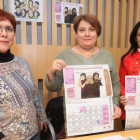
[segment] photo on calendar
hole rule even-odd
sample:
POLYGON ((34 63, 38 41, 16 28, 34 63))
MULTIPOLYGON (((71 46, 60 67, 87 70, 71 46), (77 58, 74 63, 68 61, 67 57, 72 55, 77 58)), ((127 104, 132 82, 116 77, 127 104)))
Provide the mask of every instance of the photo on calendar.
POLYGON ((64 85, 65 89, 66 99, 84 99, 93 98, 108 97, 112 97, 112 87, 109 70, 108 65, 92 65, 88 66, 71 66, 64 68, 64 73, 63 71, 64 77, 64 85))
POLYGON ((128 104, 124 107, 126 108, 133 107, 140 107, 140 101, 139 103, 140 99, 140 76, 126 76, 125 79, 125 94, 126 92, 125 96, 128 100, 128 104))

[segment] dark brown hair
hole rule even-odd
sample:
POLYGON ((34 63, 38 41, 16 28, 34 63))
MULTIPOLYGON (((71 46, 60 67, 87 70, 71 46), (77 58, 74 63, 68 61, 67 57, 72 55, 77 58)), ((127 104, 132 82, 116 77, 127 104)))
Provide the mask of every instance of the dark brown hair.
POLYGON ((12 25, 14 29, 14 33, 16 31, 16 27, 17 23, 14 16, 12 14, 1 9, 0 10, 0 21, 7 20, 9 20, 12 25))
POLYGON ((139 47, 137 42, 136 39, 137 34, 138 30, 140 27, 140 20, 134 27, 130 35, 130 42, 131 46, 127 53, 124 54, 121 59, 121 63, 124 68, 124 60, 127 55, 132 52, 132 54, 131 54, 132 56, 135 52, 136 54, 136 52, 138 48, 139 47))
POLYGON ((77 16, 75 20, 74 21, 74 26, 73 27, 75 31, 75 33, 77 33, 78 27, 81 21, 83 20, 91 24, 95 29, 98 35, 98 37, 101 33, 101 25, 99 21, 96 16, 95 16, 91 14, 86 14, 78 16, 77 16))

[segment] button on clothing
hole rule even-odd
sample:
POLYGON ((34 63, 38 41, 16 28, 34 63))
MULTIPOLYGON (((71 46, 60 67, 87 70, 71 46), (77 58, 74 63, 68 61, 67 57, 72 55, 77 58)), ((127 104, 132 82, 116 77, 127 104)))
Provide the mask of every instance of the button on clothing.
MULTIPOLYGON (((121 96, 125 95, 125 76, 130 75, 139 75, 140 69, 140 59, 137 58, 140 58, 140 53, 137 49, 136 54, 135 52, 132 56, 132 53, 129 54, 125 57, 124 62, 124 68, 120 63, 120 68, 119 72, 121 87, 121 96)), ((121 119, 124 120, 125 120, 125 114, 124 107, 125 106, 121 105, 122 113, 121 119)))

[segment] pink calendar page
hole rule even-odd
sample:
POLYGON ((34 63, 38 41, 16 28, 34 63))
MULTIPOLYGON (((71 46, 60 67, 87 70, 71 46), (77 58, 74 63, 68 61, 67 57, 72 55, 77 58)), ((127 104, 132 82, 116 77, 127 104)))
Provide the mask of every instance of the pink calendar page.
POLYGON ((125 79, 125 96, 128 100, 128 104, 124 107, 126 108, 135 107, 140 107, 140 76, 126 76, 125 79))

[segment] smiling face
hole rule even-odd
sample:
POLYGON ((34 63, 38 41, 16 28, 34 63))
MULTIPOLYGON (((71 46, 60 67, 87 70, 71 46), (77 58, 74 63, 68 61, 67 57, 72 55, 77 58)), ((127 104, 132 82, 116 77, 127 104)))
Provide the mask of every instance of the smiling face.
POLYGON ((29 5, 32 6, 33 5, 32 1, 29 1, 29 5))
POLYGON ((76 13, 76 9, 73 9, 72 12, 75 13, 76 13))
POLYGON ((85 80, 85 76, 81 75, 83 76, 80 76, 81 81, 82 80, 85 80))
POLYGON ((68 14, 72 14, 72 10, 70 8, 68 11, 68 14))
POLYGON ((21 10, 24 6, 22 3, 20 6, 21 10))
POLYGON ((16 3, 16 6, 19 6, 20 2, 19 4, 19 1, 14 2, 16 3))
MULTIPOLYGON (((3 53, 7 52, 12 46, 14 42, 14 38, 15 34, 14 31, 11 33, 7 33, 3 27, 2 32, 1 34, 0 32, 0 52, 3 53)), ((0 21, 0 26, 5 27, 9 27, 13 28, 13 27, 9 20, 4 20, 0 21)))
POLYGON ((16 8, 16 12, 19 13, 20 13, 20 8, 16 8))
POLYGON ((136 41, 138 45, 138 48, 140 48, 140 28, 139 26, 136 37, 136 41))
POLYGON ((38 13, 36 12, 34 13, 35 17, 38 17, 38 13))
POLYGON ((33 6, 32 9, 33 12, 36 11, 36 7, 33 6))
POLYGON ((78 27, 77 34, 77 40, 79 47, 83 48, 81 49, 89 50, 93 48, 94 47, 98 37, 97 33, 94 27, 89 23, 83 20, 82 20, 79 25, 78 27))
POLYGON ((92 77, 93 76, 89 75, 86 77, 87 81, 88 82, 90 82, 88 83, 92 82, 92 77))
POLYGON ((29 11, 29 16, 32 17, 33 15, 32 11, 30 9, 29 11))
POLYGON ((21 11, 23 17, 25 15, 25 11, 23 9, 21 11))
POLYGON ((97 73, 96 75, 95 73, 94 78, 94 79, 98 79, 99 78, 97 73))

